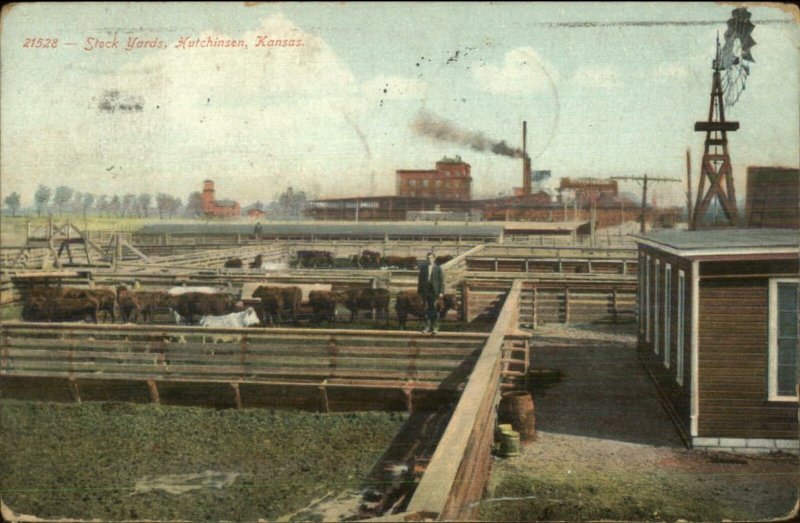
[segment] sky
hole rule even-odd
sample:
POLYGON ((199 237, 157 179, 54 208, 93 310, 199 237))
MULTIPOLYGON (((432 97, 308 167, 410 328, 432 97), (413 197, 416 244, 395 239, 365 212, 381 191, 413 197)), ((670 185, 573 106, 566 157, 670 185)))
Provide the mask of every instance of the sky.
MULTIPOLYGON (((4 11, 0 48, 0 195, 17 191, 28 206, 38 185, 68 185, 79 191, 106 194, 166 192, 184 198, 208 177, 216 181, 218 197, 238 199, 244 206, 257 200, 270 201, 290 185, 315 197, 395 194, 395 169, 431 169, 441 157, 459 155, 472 166, 474 197, 508 194, 521 183, 521 161, 422 136, 410 124, 423 112, 519 148, 523 120, 528 122, 528 147, 534 169, 551 169, 553 177, 666 176, 685 179, 685 151, 691 148, 694 183, 696 187, 704 135, 693 131, 694 122, 707 116, 716 33, 722 34, 734 5, 707 3, 530 3, 493 3, 268 3, 251 5, 227 3, 22 3, 4 11), (188 47, 184 42, 243 40, 247 47, 188 47), (114 43, 116 47, 98 47, 97 41, 114 43)), ((738 196, 744 194, 747 165, 800 166, 800 34, 796 15, 755 4, 749 7, 755 27, 754 65, 740 101, 725 111, 729 120, 740 121, 740 130, 728 135, 738 196)), ((685 183, 662 183, 653 188, 660 205, 684 203, 685 183)), ((622 190, 638 192, 636 182, 623 182, 622 190)))

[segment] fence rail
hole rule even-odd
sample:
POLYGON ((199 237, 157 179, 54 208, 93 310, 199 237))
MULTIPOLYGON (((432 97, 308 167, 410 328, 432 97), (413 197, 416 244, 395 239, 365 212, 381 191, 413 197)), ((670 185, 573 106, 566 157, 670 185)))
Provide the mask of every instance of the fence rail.
POLYGON ((7 377, 64 378, 76 383, 82 380, 118 380, 147 382, 152 387, 158 382, 195 382, 295 386, 416 390, 458 390, 467 378, 488 337, 480 333, 443 333, 435 337, 398 331, 365 331, 290 329, 207 329, 194 327, 113 325, 41 324, 8 322, 0 326, 0 375, 7 377))

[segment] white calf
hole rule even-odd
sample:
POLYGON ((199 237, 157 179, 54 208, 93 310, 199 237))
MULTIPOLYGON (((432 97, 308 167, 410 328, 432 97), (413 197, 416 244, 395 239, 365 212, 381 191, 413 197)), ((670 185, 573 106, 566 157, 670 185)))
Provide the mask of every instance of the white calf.
POLYGON ((232 313, 222 316, 203 316, 200 321, 200 325, 205 327, 220 328, 218 327, 242 328, 261 324, 253 307, 249 307, 245 310, 240 312, 232 313))

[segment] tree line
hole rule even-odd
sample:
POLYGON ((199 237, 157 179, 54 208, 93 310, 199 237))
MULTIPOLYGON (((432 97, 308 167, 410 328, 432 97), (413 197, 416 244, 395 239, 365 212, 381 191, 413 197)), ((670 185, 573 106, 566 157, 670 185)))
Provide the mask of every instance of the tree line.
MULTIPOLYGON (((35 192, 33 205, 29 210, 38 216, 47 215, 89 215, 120 218, 131 217, 147 218, 156 215, 161 219, 178 216, 199 217, 203 215, 202 194, 198 191, 190 193, 185 204, 177 197, 164 193, 154 195, 147 193, 128 193, 121 195, 96 194, 89 192, 81 192, 65 185, 58 186, 54 188, 40 184, 35 192)), ((250 207, 262 210, 273 216, 300 217, 308 204, 308 197, 304 191, 296 191, 290 186, 279 195, 277 199, 266 206, 259 201, 250 207)), ((2 200, 14 217, 23 209, 20 195, 16 192, 12 192, 2 200)))

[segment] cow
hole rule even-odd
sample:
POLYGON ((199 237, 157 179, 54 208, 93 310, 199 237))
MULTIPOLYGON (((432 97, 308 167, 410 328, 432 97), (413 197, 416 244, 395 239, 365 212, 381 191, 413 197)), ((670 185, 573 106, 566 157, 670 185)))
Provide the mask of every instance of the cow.
POLYGON ((242 268, 243 266, 243 261, 239 258, 229 258, 224 264, 224 268, 242 268))
POLYGON ((333 266, 333 253, 327 251, 305 250, 300 250, 296 252, 297 262, 297 266, 303 268, 321 268, 319 267, 329 268, 333 266))
POLYGON ((23 307, 22 318, 26 321, 45 321, 49 322, 68 321, 84 321, 89 320, 97 324, 99 304, 98 300, 92 297, 70 298, 51 295, 47 297, 35 297, 28 300, 23 307))
MULTIPOLYGON (((395 304, 395 308, 400 328, 405 329, 407 317, 410 315, 420 318, 424 318, 426 313, 425 303, 420 295, 413 291, 405 291, 398 294, 395 304)), ((447 314, 449 310, 456 308, 456 297, 451 294, 447 294, 442 297, 438 298, 436 302, 436 309, 440 318, 444 318, 447 314)))
POLYGON ((390 296, 390 292, 386 289, 358 288, 350 288, 345 292, 344 301, 344 305, 351 311, 351 323, 355 320, 359 310, 366 310, 375 311, 377 318, 384 318, 388 324, 389 319, 388 315, 390 296))
POLYGON ((261 323, 266 324, 268 319, 270 325, 274 325, 276 321, 280 322, 283 309, 283 294, 281 289, 276 287, 260 286, 252 293, 253 298, 261 299, 261 323))
POLYGON ((85 299, 90 298, 95 299, 98 303, 98 315, 101 311, 106 313, 105 318, 111 317, 111 323, 115 323, 116 295, 113 289, 105 288, 97 288, 87 289, 66 287, 62 289, 61 297, 69 299, 85 299))
POLYGON ((203 293, 190 292, 175 296, 170 297, 171 307, 176 316, 176 323, 180 323, 182 317, 191 324, 194 316, 225 315, 233 310, 235 303, 233 296, 226 293, 209 294, 203 293))
POLYGON ((117 297, 121 320, 124 322, 151 323, 154 315, 157 310, 168 308, 171 306, 170 296, 166 292, 156 291, 135 291, 127 289, 124 285, 117 288, 117 297))
POLYGON ((360 268, 379 268, 381 265, 381 255, 378 251, 363 250, 360 254, 354 255, 350 258, 353 266, 360 268))
POLYGON ((336 312, 337 306, 342 300, 342 295, 336 292, 330 291, 315 291, 310 292, 308 298, 308 302, 312 310, 313 318, 317 321, 327 320, 330 323, 334 323, 336 318, 336 312))
POLYGON ((243 311, 231 313, 221 316, 203 316, 199 321, 200 326, 212 328, 243 328, 260 324, 258 316, 254 308, 249 307, 243 311))
POLYGON ((249 264, 250 269, 251 268, 255 268, 260 269, 262 268, 263 260, 263 254, 259 254, 255 257, 254 261, 249 264))
POLYGON ((410 256, 406 257, 402 256, 386 256, 382 258, 380 267, 385 268, 389 268, 414 270, 417 269, 417 261, 416 257, 410 256))

